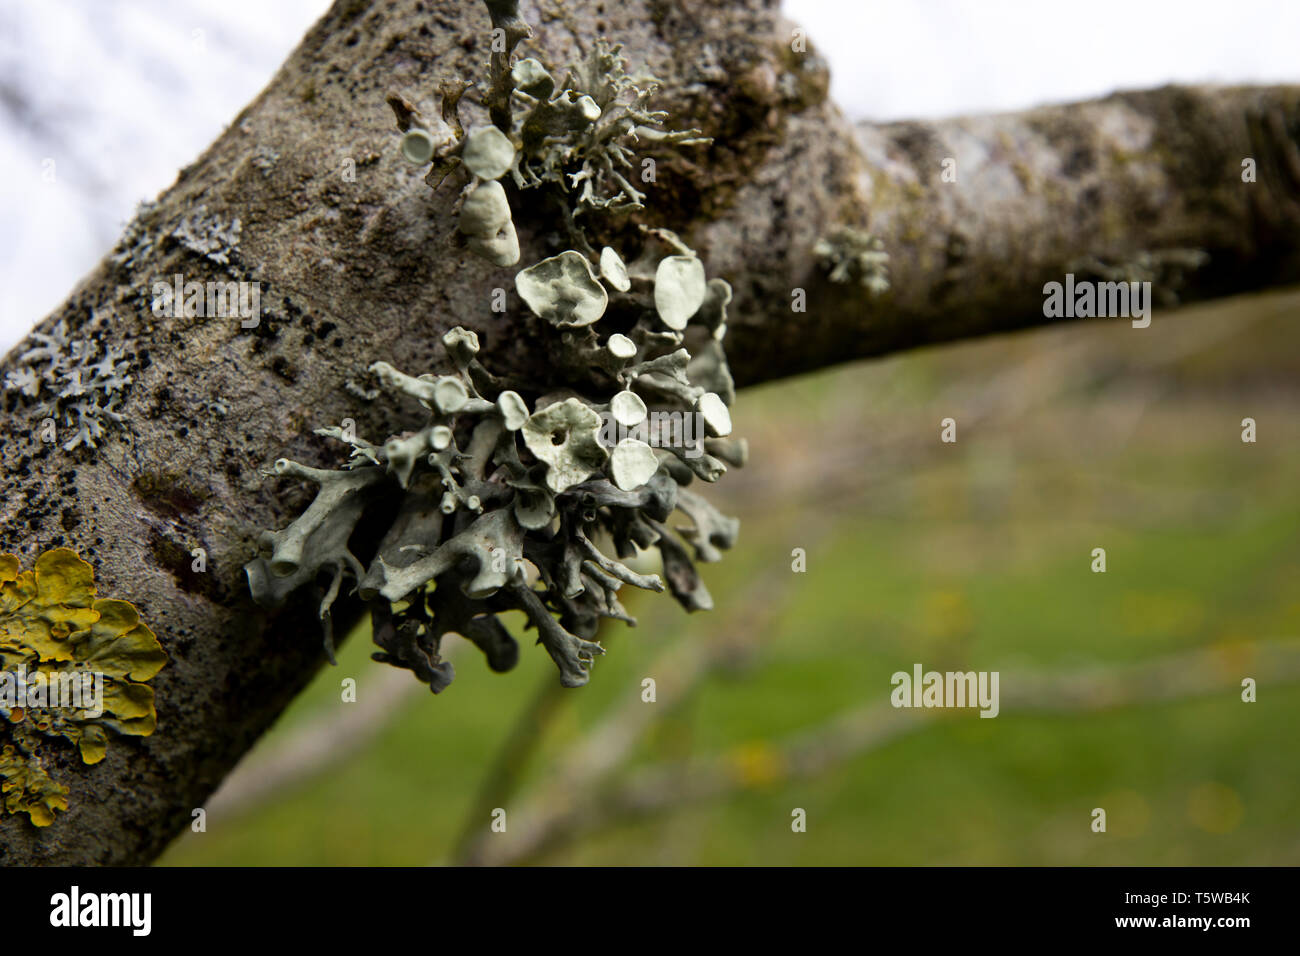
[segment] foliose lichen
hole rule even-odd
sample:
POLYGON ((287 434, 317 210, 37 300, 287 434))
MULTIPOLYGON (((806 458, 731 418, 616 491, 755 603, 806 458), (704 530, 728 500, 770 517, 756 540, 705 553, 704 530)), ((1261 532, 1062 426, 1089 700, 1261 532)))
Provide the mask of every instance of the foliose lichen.
POLYGON ((149 736, 156 727, 153 689, 147 684, 168 660, 152 631, 140 620, 137 610, 126 601, 97 598, 92 567, 67 548, 47 551, 36 560, 33 570, 23 571, 16 555, 0 554, 0 717, 0 793, 6 813, 26 813, 36 826, 48 826, 68 805, 68 789, 50 777, 37 752, 44 740, 63 739, 75 746, 84 764, 96 764, 106 756, 110 730, 122 735, 149 736))
POLYGON ((504 51, 492 53, 489 84, 484 96, 493 125, 464 132, 458 109, 465 87, 445 82, 441 86, 443 127, 451 133, 440 142, 430 133, 416 108, 396 93, 387 97, 403 136, 402 155, 415 165, 432 164, 426 181, 437 187, 459 166, 473 177, 466 189, 459 225, 470 250, 504 267, 518 262, 518 245, 505 194, 495 182, 507 174, 519 190, 552 188, 565 196, 561 207, 574 242, 586 253, 594 253, 577 218, 587 212, 643 210, 646 194, 636 186, 635 145, 664 147, 709 144, 699 129, 669 130, 662 127, 667 115, 648 106, 661 82, 651 75, 630 75, 620 47, 598 38, 585 59, 569 68, 562 83, 534 56, 509 63, 516 45, 532 33, 517 11, 517 0, 492 0, 486 3, 494 26, 504 34, 504 51))
POLYGON ((47 333, 33 332, 31 336, 38 344, 17 357, 14 368, 5 374, 4 387, 32 407, 34 418, 49 418, 72 429, 72 435, 61 444, 67 452, 84 445, 93 449, 106 433, 108 426, 123 423, 120 404, 132 380, 124 348, 110 343, 99 344, 92 338, 75 337, 68 329, 65 321, 61 320, 47 333))
POLYGON ((828 271, 830 280, 837 283, 857 282, 873 295, 883 294, 889 289, 888 268, 889 255, 884 249, 882 240, 861 229, 845 226, 836 229, 819 239, 814 246, 814 254, 828 271))
POLYGON ((630 76, 619 46, 597 39, 586 60, 571 68, 562 84, 557 84, 549 71, 535 58, 521 59, 512 70, 516 96, 521 105, 515 128, 520 144, 520 161, 511 174, 520 189, 552 184, 567 190, 577 190, 575 214, 589 210, 642 209, 646 197, 627 174, 635 170, 633 143, 642 142, 663 145, 692 145, 712 142, 697 129, 670 131, 661 127, 668 114, 650 109, 648 104, 660 85, 654 76, 630 76))
MULTIPOLYGON (((139 204, 108 259, 118 268, 128 275, 144 268, 155 268, 157 253, 175 247, 180 247, 220 268, 220 272, 241 278, 247 271, 240 254, 242 223, 238 216, 229 216, 217 211, 210 212, 205 203, 178 213, 163 215, 158 204, 146 201, 139 204)), ((279 156, 272 151, 259 147, 252 155, 251 162, 266 175, 279 156)))
POLYGON ((206 205, 201 205, 185 214, 172 228, 170 236, 186 248, 222 266, 230 266, 240 244, 241 223, 238 217, 226 219, 216 213, 209 214, 206 205))
MULTIPOLYGON (((464 133, 456 110, 463 88, 443 82, 443 118, 456 137, 437 146, 406 99, 390 94, 406 157, 434 164, 427 181, 435 187, 458 166, 468 175, 458 226, 472 250, 501 265, 520 257, 502 179, 507 174, 521 197, 534 188, 562 210, 561 236, 574 246, 516 272, 515 286, 526 308, 512 320, 545 350, 551 384, 539 387, 504 381, 482 364, 477 334, 458 326, 440 340, 454 374, 408 374, 381 360, 369 371, 388 400, 424 410, 409 426, 376 443, 338 425, 316 432, 349 445, 349 459, 336 471, 279 459, 274 473, 315 483, 319 492, 305 512, 285 529, 261 534, 258 556, 245 566, 251 593, 263 606, 280 606, 298 589, 320 584, 319 612, 332 658, 331 608, 347 581, 370 607, 377 658, 411 670, 436 693, 450 684, 454 671, 439 653, 443 636, 453 632, 477 644, 495 671, 513 667, 519 650, 498 615, 521 610, 556 664, 565 687, 583 685, 602 646, 595 639, 602 618, 635 623, 618 598, 624 586, 671 593, 690 611, 713 605, 693 561, 716 561, 735 541, 739 526, 687 488, 696 478, 711 482, 746 459, 746 443, 730 437, 734 388, 723 349, 731 287, 721 278, 708 279, 698 255, 670 231, 640 225, 638 255, 629 262, 609 245, 596 252, 575 217, 642 207, 644 198, 618 171, 631 165, 631 143, 639 139, 661 146, 701 141, 694 131, 670 134, 649 127, 664 117, 645 106, 651 88, 629 78, 617 49, 601 42, 559 89, 542 63, 529 57, 510 67, 510 49, 530 33, 513 0, 488 0, 489 12, 508 38, 507 54, 493 53, 486 103, 494 125, 464 133), (372 555, 364 563, 351 549, 354 533, 394 499, 399 502, 372 555), (667 524, 676 510, 689 522, 672 532, 667 524), (641 565, 656 552, 663 575, 641 565)), ((381 399, 349 379, 350 393, 381 399)))
POLYGON ((1177 306, 1191 274, 1203 268, 1210 260, 1210 254, 1200 249, 1176 247, 1156 250, 1141 250, 1124 259, 1108 261, 1101 257, 1090 255, 1073 260, 1066 265, 1066 271, 1107 282, 1151 283, 1152 291, 1162 306, 1170 308, 1177 306))

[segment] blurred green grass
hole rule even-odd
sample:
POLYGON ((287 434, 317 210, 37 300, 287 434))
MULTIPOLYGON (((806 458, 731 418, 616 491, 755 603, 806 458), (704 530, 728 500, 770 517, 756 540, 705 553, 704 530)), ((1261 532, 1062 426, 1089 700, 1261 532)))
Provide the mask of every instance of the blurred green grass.
MULTIPOLYGON (((634 756, 634 764, 753 749, 889 694, 889 675, 920 661, 928 669, 1071 672, 1085 666, 1130 663, 1193 648, 1300 636, 1300 331, 1294 327, 1300 292, 1285 292, 1193 309, 1139 331, 1093 322, 903 356, 744 392, 733 417, 753 447, 750 467, 707 491, 711 501, 744 519, 740 544, 723 562, 703 569, 718 610, 688 617, 665 597, 628 600, 641 626, 610 630, 588 688, 568 692, 521 777, 525 790, 613 706, 637 697, 659 654, 677 641, 703 642, 736 623, 740 610, 771 618, 770 632, 750 658, 709 678, 662 716, 634 756), (798 547, 808 548, 808 569, 769 602, 752 583, 798 547), (1240 442, 1240 420, 1250 415, 1260 424, 1257 444, 1240 442), (939 443, 939 419, 958 420, 958 443, 939 443), (821 538, 808 531, 813 514, 830 515, 831 531, 821 538), (1107 574, 1089 571, 1095 546, 1107 550, 1107 574)), ((1074 715, 953 715, 808 780, 761 779, 738 796, 586 835, 546 856, 543 862, 615 864, 1296 864, 1300 850, 1300 686, 1277 686, 1259 673, 1259 702, 1243 705, 1236 694, 1074 715), (1108 834, 1091 833, 1091 809, 1108 808, 1108 834), (793 807, 807 809, 807 833, 790 832, 793 807)), ((442 696, 409 696, 365 748, 201 833, 187 833, 164 855, 163 865, 424 864, 447 858, 496 750, 555 668, 525 637, 520 667, 506 675, 491 674, 471 646, 456 657, 457 681, 442 696)), ((356 633, 263 743, 271 746, 341 708, 340 680, 354 676, 364 696, 386 668, 369 661, 369 634, 356 633)))

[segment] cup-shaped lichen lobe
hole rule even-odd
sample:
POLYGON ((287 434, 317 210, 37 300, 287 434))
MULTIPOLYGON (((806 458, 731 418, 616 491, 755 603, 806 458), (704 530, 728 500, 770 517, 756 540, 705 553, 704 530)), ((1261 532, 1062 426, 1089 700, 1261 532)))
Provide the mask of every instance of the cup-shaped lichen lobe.
POLYGON ((516 289, 533 313, 556 326, 566 328, 587 326, 599 320, 604 314, 609 301, 608 293, 597 279, 587 258, 576 250, 566 250, 521 271, 516 277, 516 289))
POLYGON ((464 141, 461 156, 462 161, 471 173, 483 180, 497 180, 512 168, 515 160, 515 147, 508 137, 494 126, 484 126, 471 131, 464 141))

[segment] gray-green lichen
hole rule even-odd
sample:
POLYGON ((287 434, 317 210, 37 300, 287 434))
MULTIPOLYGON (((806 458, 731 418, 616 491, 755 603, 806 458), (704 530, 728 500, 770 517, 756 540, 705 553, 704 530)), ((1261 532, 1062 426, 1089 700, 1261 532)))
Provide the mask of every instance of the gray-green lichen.
POLYGON ((509 55, 519 41, 532 34, 511 0, 488 4, 494 24, 506 32, 507 52, 492 54, 490 87, 485 96, 494 125, 464 131, 457 110, 464 88, 443 84, 443 117, 451 136, 438 142, 425 127, 417 109, 402 97, 391 93, 387 99, 404 134, 400 147, 404 158, 418 166, 431 165, 426 181, 437 187, 458 167, 469 175, 458 225, 470 250, 499 266, 515 265, 520 257, 507 197, 497 182, 508 173, 517 190, 550 188, 565 194, 565 208, 575 243, 590 251, 577 220, 584 212, 643 209, 646 196, 636 185, 635 145, 678 146, 710 143, 697 129, 665 130, 662 125, 668 114, 648 108, 659 83, 653 76, 630 76, 619 47, 598 39, 586 59, 570 68, 562 85, 540 61, 529 56, 509 66, 509 55))
POLYGON ((819 238, 814 247, 814 254, 828 271, 830 280, 838 283, 857 282, 874 296, 889 290, 888 265, 889 255, 884 251, 882 241, 863 230, 852 227, 839 227, 827 235, 819 238))
MULTIPOLYGON (((245 265, 241 260, 240 248, 242 224, 238 216, 228 216, 220 212, 210 212, 205 203, 188 210, 183 214, 161 218, 157 204, 142 201, 108 259, 119 269, 129 274, 151 263, 159 250, 177 246, 206 260, 210 266, 220 267, 218 271, 240 279, 247 274, 245 265)), ((252 163, 265 173, 273 152, 254 151, 252 163)))
POLYGON ((226 219, 215 213, 209 215, 206 205, 201 205, 186 215, 172 228, 171 237, 189 250, 205 257, 214 263, 224 266, 230 266, 240 243, 241 223, 238 217, 226 219))
POLYGON ((667 145, 705 144, 711 141, 695 129, 672 131, 662 129, 665 113, 648 108, 659 83, 653 76, 629 76, 619 47, 597 39, 586 60, 570 69, 561 85, 537 59, 527 58, 514 65, 515 95, 522 105, 514 130, 520 141, 520 162, 512 175, 521 189, 550 183, 566 190, 577 190, 576 211, 643 207, 646 196, 632 182, 631 172, 635 169, 633 143, 641 142, 667 145))
MULTIPOLYGON (((457 218, 471 251, 515 235, 501 180, 507 172, 520 190, 537 189, 566 210, 562 235, 575 246, 517 271, 514 283, 524 307, 511 320, 543 343, 556 378, 547 389, 508 388, 481 362, 478 336, 458 326, 440 340, 454 374, 409 374, 382 360, 369 369, 378 390, 345 385, 355 395, 423 411, 380 443, 339 426, 316 432, 347 444, 350 457, 338 470, 314 468, 281 458, 274 473, 315 483, 319 492, 305 512, 284 530, 261 534, 259 555, 245 567, 255 600, 277 607, 299 588, 318 586, 327 649, 332 653, 331 607, 347 583, 370 608, 378 659, 409 669, 438 693, 454 676, 440 652, 442 636, 453 632, 479 645, 496 671, 513 667, 519 650, 498 615, 520 610, 555 662, 565 687, 585 684, 594 657, 605 652, 595 637, 602 618, 635 623, 618 599, 623 586, 671 592, 688 611, 712 607, 693 561, 718 561, 739 527, 687 488, 696 478, 711 482, 746 459, 745 443, 729 437, 734 390, 722 347, 731 288, 723 279, 708 279, 703 264, 687 244, 667 230, 644 228, 633 260, 606 246, 597 254, 574 219, 641 205, 643 198, 617 170, 631 162, 626 139, 646 136, 658 143, 696 143, 694 132, 667 134, 645 127, 663 117, 644 106, 650 91, 628 77, 616 49, 601 42, 558 91, 550 72, 534 59, 513 65, 493 54, 491 97, 493 122, 432 149, 430 182, 459 165, 470 177, 457 218), (351 543, 366 538, 380 542, 364 562, 351 543), (387 526, 373 527, 387 502, 399 502, 387 526), (658 557, 662 575, 631 567, 658 557), (668 530, 674 510, 685 515, 688 525, 668 530)), ((512 46, 529 33, 511 0, 488 3, 495 25, 505 24, 512 46)), ((420 118, 402 97, 388 97, 408 138, 420 118)), ((406 155, 424 159, 427 150, 403 143, 406 155)), ((486 256, 504 266, 506 255, 486 256)))
MULTIPOLYGON (((17 357, 14 368, 5 374, 4 390, 15 393, 32 408, 33 419, 52 419, 58 427, 71 430, 71 434, 61 444, 66 452, 82 446, 94 449, 111 426, 122 424, 121 401, 133 380, 124 348, 71 333, 62 319, 48 333, 33 332, 31 337, 37 344, 17 357)), ((92 326, 99 321, 92 316, 92 326)))
POLYGON ((1209 253, 1199 249, 1174 247, 1160 250, 1142 250, 1129 257, 1116 261, 1106 261, 1106 257, 1088 256, 1071 261, 1065 267, 1066 272, 1110 282, 1149 282, 1154 295, 1163 307, 1173 307, 1179 304, 1181 294, 1190 274, 1203 268, 1210 260, 1209 253))
POLYGON ((566 250, 558 255, 544 260, 520 272, 516 277, 516 290, 534 313, 557 327, 568 328, 587 326, 599 320, 604 313, 608 303, 608 294, 593 272, 592 265, 583 254, 572 250, 566 250))

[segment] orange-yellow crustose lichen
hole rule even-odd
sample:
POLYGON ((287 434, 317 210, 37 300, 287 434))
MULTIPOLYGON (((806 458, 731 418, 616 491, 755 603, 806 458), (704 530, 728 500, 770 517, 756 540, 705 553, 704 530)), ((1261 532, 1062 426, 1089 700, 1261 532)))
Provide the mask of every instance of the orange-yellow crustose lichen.
POLYGON ((68 790, 47 774, 36 751, 45 739, 63 738, 75 745, 84 764, 95 764, 106 757, 109 729, 125 735, 146 736, 153 732, 156 720, 153 689, 146 684, 163 667, 167 658, 152 631, 140 621, 136 608, 123 600, 97 599, 92 567, 67 548, 55 548, 39 556, 32 571, 23 571, 18 557, 0 553, 0 718, 0 801, 7 813, 26 813, 36 826, 49 826, 58 811, 66 810, 68 790))

